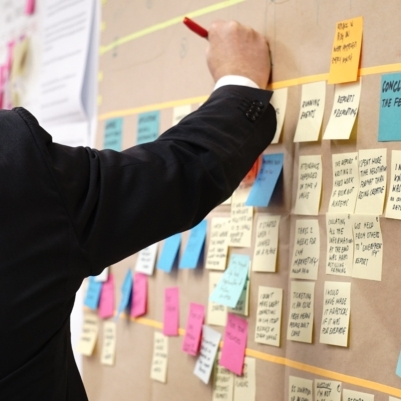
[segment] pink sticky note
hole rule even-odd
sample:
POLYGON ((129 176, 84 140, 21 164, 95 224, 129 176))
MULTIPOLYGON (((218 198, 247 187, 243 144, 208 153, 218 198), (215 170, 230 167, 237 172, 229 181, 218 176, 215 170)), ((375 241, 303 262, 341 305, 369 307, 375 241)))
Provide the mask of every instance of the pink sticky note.
POLYGON ((179 320, 179 288, 177 287, 165 288, 164 310, 163 329, 163 334, 167 336, 178 336, 179 320))
POLYGON ((199 348, 201 338, 203 321, 204 321, 205 309, 203 305, 194 303, 190 303, 190 309, 189 311, 186 329, 186 333, 183 341, 182 350, 187 353, 191 355, 197 355, 199 348))
POLYGON ((131 310, 131 317, 138 317, 146 314, 147 302, 147 275, 140 273, 135 273, 133 280, 134 284, 133 285, 133 296, 131 310))
POLYGON ((3 109, 3 103, 4 93, 2 92, 0 92, 0 110, 3 109))
POLYGON ((26 0, 25 14, 28 15, 32 15, 34 13, 35 9, 35 0, 26 0))
POLYGON ((227 322, 224 334, 222 353, 219 364, 238 375, 242 375, 247 339, 247 335, 248 325, 247 321, 232 313, 228 313, 227 322))
POLYGON ((102 288, 100 296, 99 307, 99 316, 104 319, 113 316, 115 307, 114 282, 113 275, 109 273, 107 281, 102 284, 102 288))

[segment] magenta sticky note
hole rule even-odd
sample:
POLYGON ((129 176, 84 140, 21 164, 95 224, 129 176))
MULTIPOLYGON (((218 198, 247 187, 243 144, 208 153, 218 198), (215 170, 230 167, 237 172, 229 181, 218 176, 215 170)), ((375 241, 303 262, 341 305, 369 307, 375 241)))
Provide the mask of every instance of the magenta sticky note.
POLYGON ((28 15, 32 15, 34 13, 35 9, 35 0, 26 0, 25 14, 28 15))
POLYGON ((205 309, 203 305, 194 303, 190 303, 190 306, 186 328, 186 333, 183 341, 182 350, 187 353, 194 356, 198 354, 201 339, 202 331, 202 326, 204 321, 205 309))
POLYGON ((103 283, 100 296, 99 307, 99 316, 104 319, 114 316, 115 302, 115 298, 114 279, 112 274, 108 274, 108 280, 103 283))
POLYGON ((133 280, 133 291, 131 309, 131 317, 138 317, 146 314, 147 304, 147 275, 140 273, 135 273, 133 280))
POLYGON ((167 336, 178 336, 179 322, 179 288, 177 287, 165 288, 164 310, 163 327, 163 334, 167 336))
POLYGON ((228 313, 227 322, 224 334, 222 352, 219 364, 238 375, 242 375, 247 339, 248 324, 247 321, 232 313, 228 313))

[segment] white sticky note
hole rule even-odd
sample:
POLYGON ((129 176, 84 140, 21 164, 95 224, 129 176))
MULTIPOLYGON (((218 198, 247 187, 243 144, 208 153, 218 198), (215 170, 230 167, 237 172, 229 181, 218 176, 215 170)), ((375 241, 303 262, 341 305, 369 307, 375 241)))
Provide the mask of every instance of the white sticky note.
POLYGON ((315 401, 341 401, 342 387, 342 383, 338 381, 322 380, 315 379, 314 383, 315 391, 315 401))
POLYGON ((205 265, 205 269, 221 270, 225 270, 227 261, 228 246, 230 226, 230 219, 227 217, 214 217, 211 221, 211 230, 209 240, 208 248, 205 265))
POLYGON ((274 91, 273 95, 270 101, 271 104, 274 108, 276 112, 276 119, 277 123, 275 135, 271 143, 275 144, 279 142, 285 118, 287 104, 288 92, 288 88, 284 88, 275 90, 274 91))
POLYGON ((191 105, 189 104, 187 105, 183 105, 174 107, 173 110, 172 126, 176 125, 177 124, 185 117, 189 114, 191 113, 191 105))
POLYGON ((313 401, 313 381, 311 380, 293 376, 289 376, 289 396, 288 401, 294 401, 298 400, 307 401, 313 401))
POLYGON ((113 366, 115 363, 116 336, 116 321, 105 321, 103 327, 103 342, 101 354, 101 364, 106 365, 113 366))
POLYGON ((374 395, 357 391, 347 390, 349 389, 344 389, 343 392, 343 401, 355 401, 353 400, 362 401, 374 401, 374 395))
POLYGON ((371 216, 356 215, 352 216, 354 239, 354 259, 352 271, 352 276, 358 278, 381 281, 382 273, 383 247, 383 240, 380 225, 380 221, 378 216, 371 216))
POLYGON ((314 219, 301 220, 296 220, 294 242, 293 253, 290 276, 292 278, 315 280, 317 280, 320 250, 320 233, 318 220, 314 219))
POLYGON ((77 346, 77 351, 83 355, 88 356, 92 355, 97 339, 98 335, 99 325, 99 321, 98 316, 90 313, 84 313, 84 319, 81 336, 77 346))
POLYGON ((220 401, 222 400, 233 401, 234 387, 234 374, 230 371, 222 366, 218 365, 217 360, 214 369, 213 380, 212 401, 220 401))
POLYGON ((299 156, 298 177, 298 183, 295 207, 294 212, 295 214, 304 215, 318 215, 321 197, 322 183, 322 162, 321 155, 313 155, 309 156, 299 156))
POLYGON ((290 310, 287 333, 287 340, 297 341, 301 342, 312 343, 313 320, 314 316, 314 294, 315 282, 305 282, 291 281, 290 306, 290 310))
POLYGON ((361 80, 352 83, 338 84, 336 85, 335 90, 333 106, 331 113, 330 118, 323 136, 324 140, 336 139, 343 140, 349 140, 355 121, 358 112, 361 92, 361 80))
POLYGON ((206 384, 208 384, 210 379, 211 373, 212 372, 221 338, 221 334, 215 330, 203 324, 202 334, 202 338, 199 357, 197 359, 193 373, 199 378, 206 384))
MULTIPOLYGON (((214 303, 209 300, 208 302, 207 317, 206 322, 210 325, 225 326, 227 321, 227 307, 216 303, 214 303)), ((209 295, 208 300, 210 296, 220 280, 221 280, 223 273, 217 272, 209 272, 209 295)))
POLYGON ((332 282, 326 281, 324 287, 323 311, 320 335, 320 343, 346 347, 348 346, 349 319, 350 319, 351 302, 350 298, 351 294, 351 283, 347 282, 332 282))
POLYGON ((258 297, 258 304, 256 316, 256 321, 255 334, 254 338, 255 342, 279 347, 280 346, 282 311, 282 307, 283 289, 263 286, 259 286, 258 297))
POLYGON ((151 373, 150 375, 151 379, 162 382, 162 383, 166 383, 167 379, 167 373, 168 351, 168 338, 159 332, 154 332, 154 337, 153 356, 151 366, 151 373))
POLYGON ((153 275, 158 247, 158 242, 145 248, 138 253, 135 269, 136 272, 145 274, 150 276, 153 275))
POLYGON ((234 376, 234 401, 254 401, 256 396, 256 360, 253 358, 245 357, 244 361, 243 376, 234 376))
POLYGON ((350 152, 352 153, 336 154, 332 154, 333 182, 333 186, 328 211, 331 213, 354 213, 359 187, 359 177, 358 154, 357 152, 350 152))
POLYGON ((96 282, 106 282, 108 278, 109 272, 109 267, 106 267, 99 275, 93 277, 96 282))
POLYGON ((386 192, 387 172, 387 161, 386 159, 387 149, 367 149, 365 150, 360 150, 358 155, 359 163, 359 188, 355 210, 355 214, 364 214, 381 215, 383 211, 384 201, 386 192))
POLYGON ((347 276, 351 276, 352 272, 354 248, 353 241, 352 219, 350 214, 331 214, 327 213, 326 215, 327 245, 326 274, 340 275, 347 276))
POLYGON ((230 225, 229 246, 236 247, 250 247, 251 245, 253 221, 253 207, 244 205, 248 197, 251 187, 248 188, 240 188, 235 191, 232 197, 231 212, 230 225))
POLYGON ((259 272, 276 272, 276 263, 278 247, 279 229, 280 216, 272 216, 265 214, 259 214, 257 217, 255 246, 252 261, 252 270, 259 272))
POLYGON ((401 219, 401 150, 392 150, 391 157, 391 177, 389 190, 385 213, 386 218, 401 219))
POLYGON ((305 84, 302 85, 302 92, 300 109, 297 126, 294 138, 294 142, 298 142, 317 141, 319 138, 325 105, 326 85, 326 81, 322 81, 305 84))

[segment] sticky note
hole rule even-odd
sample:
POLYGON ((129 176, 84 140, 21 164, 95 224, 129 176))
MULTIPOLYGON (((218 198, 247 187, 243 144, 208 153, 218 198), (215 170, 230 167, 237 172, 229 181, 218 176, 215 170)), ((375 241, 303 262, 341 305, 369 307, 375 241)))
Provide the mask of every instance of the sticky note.
POLYGON ((181 233, 179 233, 165 239, 163 248, 158 260, 157 264, 157 268, 161 270, 165 271, 169 273, 172 269, 178 254, 181 242, 181 233))
POLYGON ((202 220, 197 226, 193 227, 190 231, 189 238, 179 264, 179 268, 189 268, 193 269, 197 267, 198 263, 204 244, 206 236, 207 228, 207 220, 202 220))
POLYGON ((93 276, 90 276, 88 282, 88 286, 84 302, 84 305, 91 309, 97 309, 99 303, 102 285, 102 283, 101 282, 97 282, 93 276))
POLYGON ((13 48, 13 59, 10 77, 13 82, 20 76, 24 74, 28 51, 29 51, 29 42, 28 38, 25 38, 20 41, 16 42, 15 46, 13 48))
POLYGON ((121 298, 118 310, 117 317, 118 318, 121 313, 122 312, 127 309, 130 305, 132 290, 132 274, 131 269, 128 269, 121 288, 121 298))
POLYGON ((341 401, 342 387, 342 383, 338 381, 322 380, 314 379, 314 385, 315 401, 341 401))
POLYGON ((101 364, 106 365, 113 366, 115 363, 116 336, 116 325, 115 321, 105 321, 103 327, 103 344, 101 354, 101 364))
POLYGON ((389 397, 389 401, 401 401, 401 399, 390 396, 389 397))
POLYGON ((229 218, 225 217, 214 217, 211 221, 211 229, 205 265, 205 269, 221 270, 225 270, 226 266, 228 249, 229 232, 230 226, 229 218))
POLYGON ((147 306, 147 292, 148 286, 147 275, 140 273, 135 273, 134 276, 133 294, 132 298, 131 313, 130 313, 132 317, 137 317, 142 316, 146 314, 147 306))
POLYGON ((109 119, 105 121, 104 133, 103 148, 105 149, 109 149, 117 151, 122 151, 122 136, 123 122, 123 118, 112 118, 114 119, 109 119))
POLYGON ((179 322, 179 288, 177 287, 165 288, 164 301, 164 306, 163 329, 163 334, 167 336, 178 336, 179 322))
POLYGON ((313 401, 313 381, 311 380, 293 376, 289 376, 289 396, 288 401, 300 400, 305 401, 313 401))
POLYGON ((315 283, 311 282, 291 281, 290 305, 290 309, 287 333, 287 340, 297 341, 301 342, 312 343, 313 320, 314 314, 314 293, 315 283))
POLYGON ((109 270, 109 269, 107 266, 99 275, 95 276, 94 275, 95 281, 104 283, 105 282, 108 280, 109 270))
POLYGON ((149 111, 151 112, 142 113, 138 115, 137 136, 137 145, 138 145, 154 141, 158 137, 159 133, 159 127, 160 111, 149 111))
POLYGON ((224 332, 222 353, 219 362, 220 365, 238 375, 242 375, 244 362, 246 344, 247 342, 247 335, 248 325, 247 321, 232 313, 228 313, 227 324, 224 332))
POLYGON ((358 152, 350 152, 352 153, 336 154, 332 154, 333 182, 333 186, 328 209, 329 213, 354 213, 359 187, 359 175, 358 152))
POLYGON ((335 89, 333 105, 328 124, 327 125, 323 137, 324 140, 349 140, 359 108, 361 89, 361 78, 358 82, 336 85, 335 89))
POLYGON ((332 52, 328 83, 331 84, 357 81, 362 41, 363 23, 363 17, 358 17, 342 21, 337 23, 332 52))
POLYGON ((360 181, 355 210, 355 214, 366 214, 381 215, 383 211, 384 201, 386 192, 387 172, 387 157, 386 159, 387 149, 366 149, 364 150, 359 150, 359 175, 360 181))
POLYGON ((347 390, 349 389, 343 389, 343 400, 346 401, 350 400, 367 401, 374 401, 374 395, 357 391, 347 390))
POLYGON ((383 240, 380 225, 380 221, 378 216, 372 216, 354 215, 352 218, 354 238, 354 258, 352 272, 353 277, 372 280, 381 281, 382 273, 383 247, 383 240))
POLYGON ((153 354, 151 366, 151 373, 150 375, 151 379, 164 383, 166 383, 167 379, 167 374, 168 352, 168 338, 161 333, 155 331, 154 336, 153 354))
POLYGON ((138 253, 135 269, 136 272, 145 274, 150 276, 153 275, 154 268, 157 254, 158 244, 156 243, 145 248, 138 253))
POLYGON ((295 134, 294 138, 294 142, 300 142, 317 141, 319 138, 325 105, 326 85, 326 81, 322 81, 318 82, 310 83, 302 85, 302 92, 300 110, 295 134))
POLYGON ((251 247, 253 220, 253 207, 244 205, 248 197, 250 189, 248 188, 240 188, 235 191, 232 197, 230 226, 229 241, 229 246, 236 247, 251 247))
POLYGON ((197 355, 199 348, 201 339, 203 322, 204 324, 205 309, 203 305, 194 303, 190 303, 185 335, 184 338, 182 348, 183 351, 191 355, 197 355))
POLYGON ((236 313, 240 315, 247 316, 249 315, 249 307, 250 285, 250 281, 246 279, 246 282, 240 296, 236 306, 233 308, 228 307, 228 312, 231 313, 236 313))
POLYGON ((25 13, 26 15, 30 15, 34 14, 35 10, 35 0, 26 0, 25 7, 25 13))
POLYGON ((396 370, 396 374, 400 377, 401 377, 401 352, 400 352, 397 364, 396 370))
POLYGON ((353 242, 353 235, 351 215, 347 214, 326 214, 327 246, 326 274, 340 275, 347 276, 351 276, 352 271, 354 247, 353 242))
POLYGON ((263 286, 259 286, 258 295, 258 299, 256 317, 256 321, 255 334, 254 338, 255 342, 280 347, 280 338, 282 314, 282 306, 283 290, 280 288, 276 288, 263 286))
POLYGON ((173 110, 172 126, 176 125, 177 124, 185 117, 189 114, 191 113, 191 105, 189 104, 185 105, 183 105, 174 107, 173 110))
POLYGON ((283 167, 284 153, 279 153, 277 154, 269 154, 263 155, 262 161, 262 165, 254 182, 248 197, 245 203, 246 206, 265 207, 269 205, 270 201, 283 167))
POLYGON ((207 324, 211 325, 224 326, 226 325, 227 317, 227 306, 226 306, 210 301, 210 297, 212 293, 221 279, 224 273, 216 272, 209 272, 209 296, 207 314, 207 324))
POLYGON ((279 142, 282 131, 285 118, 287 104, 288 92, 288 88, 283 88, 281 89, 275 89, 271 98, 270 103, 274 108, 276 112, 276 122, 277 122, 275 135, 271 143, 275 144, 279 142))
POLYGON ((87 356, 92 355, 97 339, 98 335, 99 324, 98 317, 94 314, 88 313, 84 313, 84 318, 82 330, 80 338, 77 347, 77 351, 81 354, 87 356))
POLYGON ((223 274, 221 279, 209 298, 212 302, 234 308, 237 304, 243 290, 248 274, 250 260, 249 255, 231 254, 230 261, 227 269, 223 274))
POLYGON ((294 212, 295 214, 304 215, 318 215, 321 197, 322 183, 322 162, 321 155, 312 155, 304 156, 299 156, 298 177, 298 183, 295 207, 294 212))
POLYGON ((212 401, 217 401, 222 400, 233 401, 234 387, 234 374, 227 369, 217 364, 216 362, 214 370, 213 378, 212 401))
POLYGON ((276 272, 276 264, 278 248, 278 240, 280 216, 273 216, 265 214, 259 214, 257 217, 255 246, 252 261, 252 270, 259 272, 276 272))
POLYGON ((234 401, 243 401, 245 400, 250 401, 254 401, 256 396, 256 361, 254 358, 246 357, 245 356, 244 363, 243 376, 234 376, 234 401))
POLYGON ((291 265, 290 277, 293 278, 315 280, 317 279, 320 253, 320 233, 318 220, 312 219, 304 220, 296 219, 294 242, 293 255, 291 265))
POLYGON ((114 315, 115 302, 114 279, 113 275, 109 274, 107 281, 103 283, 100 296, 99 307, 99 316, 103 319, 108 318, 114 315))
POLYGON ((386 218, 401 219, 401 150, 392 150, 391 157, 391 174, 390 185, 388 193, 388 197, 386 206, 385 215, 386 218))
POLYGON ((194 372, 192 372, 206 384, 208 384, 210 379, 211 373, 212 372, 221 337, 220 333, 205 325, 203 325, 202 330, 202 339, 200 349, 200 353, 195 365, 194 372))
POLYGON ((320 342, 326 344, 347 347, 348 345, 349 319, 350 319, 351 302, 350 298, 351 294, 351 283, 347 282, 332 282, 326 281, 324 285, 324 292, 323 307, 322 322, 320 332, 320 342))

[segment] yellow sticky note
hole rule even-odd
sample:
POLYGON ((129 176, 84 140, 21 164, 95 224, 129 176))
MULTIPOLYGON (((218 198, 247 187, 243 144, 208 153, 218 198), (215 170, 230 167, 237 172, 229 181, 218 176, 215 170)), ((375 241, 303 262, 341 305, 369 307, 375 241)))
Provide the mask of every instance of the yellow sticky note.
POLYGON ((343 393, 343 400, 346 401, 356 400, 361 401, 374 401, 374 396, 375 395, 362 392, 349 390, 344 388, 343 393))
POLYGON ((92 355, 95 345, 97 340, 98 334, 99 321, 97 315, 89 313, 84 313, 84 319, 82 331, 79 342, 77 347, 77 351, 83 355, 88 356, 92 355))
POLYGON ((275 90, 270 101, 271 104, 274 108, 276 112, 276 121, 277 123, 275 135, 271 143, 275 144, 279 142, 284 122, 287 104, 288 92, 288 88, 283 88, 275 90))
POLYGON ((351 302, 350 298, 351 294, 351 283, 347 282, 332 282, 326 281, 324 287, 323 311, 320 335, 320 342, 326 344, 347 347, 348 343, 349 322, 350 316, 351 302))
POLYGON ((28 53, 29 45, 29 40, 26 38, 18 42, 17 42, 13 48, 13 59, 11 73, 11 81, 13 81, 19 76, 23 74, 25 67, 28 53))
POLYGON ((213 379, 212 401, 218 401, 222 400, 233 401, 234 387, 234 374, 227 369, 219 365, 218 364, 217 359, 214 366, 213 379))
POLYGON ((211 229, 205 265, 205 269, 225 270, 227 261, 228 245, 230 225, 229 217, 214 217, 211 222, 211 229))
POLYGON ((245 202, 248 197, 251 187, 248 188, 240 188, 235 191, 232 197, 231 212, 230 227, 229 246, 236 247, 250 247, 251 245, 253 221, 253 206, 245 206, 245 202))
POLYGON ((341 401, 342 383, 338 381, 322 380, 315 379, 314 383, 315 393, 315 401, 341 401))
POLYGON ((289 396, 288 401, 300 400, 307 401, 313 401, 313 381, 311 380, 293 376, 289 376, 289 396))
POLYGON ((225 326, 227 321, 227 307, 210 301, 210 296, 213 291, 222 277, 223 273, 217 272, 209 272, 209 297, 207 313, 207 318, 206 320, 209 325, 225 326))
POLYGON ((246 357, 245 356, 244 361, 243 376, 235 376, 234 383, 234 401, 254 401, 256 396, 256 361, 254 358, 246 357))
POLYGON ((115 321, 105 321, 103 328, 103 343, 101 355, 101 364, 106 365, 113 366, 115 362, 116 334, 116 325, 115 321))
POLYGON ((168 337, 159 332, 154 332, 154 338, 153 355, 151 367, 151 375, 150 375, 153 380, 159 381, 166 384, 167 378, 167 373, 168 351, 168 337))
POLYGON ((363 18, 361 17, 351 19, 342 21, 337 23, 332 52, 330 69, 328 83, 331 84, 353 82, 357 80, 362 41, 363 23, 363 18))
POLYGON ((259 214, 257 218, 256 238, 254 252, 252 260, 252 270, 260 272, 276 272, 276 263, 278 246, 279 228, 280 216, 272 216, 265 214, 259 214))
POLYGON ((401 219, 401 150, 392 150, 391 159, 391 177, 389 190, 388 197, 385 214, 386 218, 401 219))
POLYGON ((191 105, 189 104, 187 105, 177 106, 173 108, 173 112, 172 125, 173 126, 177 124, 186 116, 191 113, 191 105))

